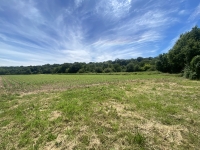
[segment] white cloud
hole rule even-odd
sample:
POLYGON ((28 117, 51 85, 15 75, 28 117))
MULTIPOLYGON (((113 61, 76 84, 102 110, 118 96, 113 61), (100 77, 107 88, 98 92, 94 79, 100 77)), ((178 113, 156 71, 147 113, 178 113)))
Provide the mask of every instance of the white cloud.
POLYGON ((184 15, 188 14, 188 11, 184 10, 181 10, 177 13, 180 15, 184 15))
POLYGON ((82 4, 84 0, 75 0, 75 3, 76 7, 82 6, 80 5, 82 4))
POLYGON ((199 19, 200 15, 200 3, 196 8, 195 10, 190 16, 188 20, 189 21, 193 21, 199 19))
MULTIPOLYGON (((37 64, 39 62, 43 64, 46 63, 59 63, 81 61, 81 62, 100 61, 105 61, 111 59, 122 58, 126 58, 150 55, 155 55, 161 47, 158 43, 167 37, 166 32, 173 24, 178 23, 179 17, 188 15, 188 11, 185 7, 177 8, 182 1, 175 2, 171 0, 169 1, 156 1, 150 0, 146 1, 134 0, 102 0, 96 1, 90 5, 91 1, 77 0, 73 1, 72 5, 65 7, 60 7, 55 3, 46 3, 45 7, 40 7, 40 1, 32 0, 23 0, 19 1, 15 0, 11 0, 12 6, 9 4, 8 6, 4 7, 0 4, 0 8, 10 8, 18 15, 16 22, 11 22, 12 18, 8 19, 2 19, 0 16, 0 37, 1 41, 0 46, 0 55, 5 56, 7 60, 3 60, 11 63, 15 56, 21 59, 20 63, 24 62, 24 64, 30 63, 37 64), (98 24, 88 24, 93 22, 98 24), (50 9, 54 7, 54 11, 50 9), (95 6, 93 7, 86 7, 88 6, 95 6), (39 61, 34 63, 37 59, 39 61)), ((189 18, 194 19, 200 17, 200 4, 189 18)), ((16 19, 14 15, 12 19, 16 19)), ((5 2, 4 6, 8 4, 5 2)))
POLYGON ((71 50, 63 50, 59 52, 63 53, 66 59, 71 62, 89 62, 90 60, 90 54, 87 50, 79 49, 81 50, 77 49, 76 50, 75 49, 71 50))
POLYGON ((106 16, 113 19, 120 19, 120 18, 125 16, 128 12, 129 14, 129 10, 131 7, 131 1, 133 0, 103 0, 101 1, 100 1, 98 5, 96 7, 96 12, 101 15, 106 16))

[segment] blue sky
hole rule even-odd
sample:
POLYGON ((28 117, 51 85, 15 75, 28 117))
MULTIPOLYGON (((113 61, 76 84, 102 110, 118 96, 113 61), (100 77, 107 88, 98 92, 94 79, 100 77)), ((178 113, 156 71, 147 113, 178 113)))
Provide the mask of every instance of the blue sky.
POLYGON ((196 25, 200 26, 200 1, 198 0, 112 0, 0 0, 0 66, 21 66, 51 64, 61 64, 67 62, 100 62, 110 60, 136 58, 140 56, 145 57, 154 57, 169 50, 174 44, 181 34, 189 30, 196 25))

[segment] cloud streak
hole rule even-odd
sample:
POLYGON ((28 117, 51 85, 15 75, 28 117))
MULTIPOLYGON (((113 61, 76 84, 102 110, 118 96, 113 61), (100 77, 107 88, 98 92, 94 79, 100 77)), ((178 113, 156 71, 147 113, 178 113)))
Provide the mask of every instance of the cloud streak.
POLYGON ((197 2, 189 5, 190 0, 183 0, 178 2, 170 0, 165 2, 157 0, 101 0, 97 1, 89 0, 71 0, 67 1, 61 0, 44 1, 34 0, 20 0, 22 1, 12 0, 8 1, 2 0, 0 4, 0 66, 31 65, 37 65, 70 62, 97 62, 111 60, 118 58, 125 59, 133 58, 141 56, 143 57, 156 56, 170 47, 173 40, 183 31, 198 23, 200 14, 200 4, 197 2))

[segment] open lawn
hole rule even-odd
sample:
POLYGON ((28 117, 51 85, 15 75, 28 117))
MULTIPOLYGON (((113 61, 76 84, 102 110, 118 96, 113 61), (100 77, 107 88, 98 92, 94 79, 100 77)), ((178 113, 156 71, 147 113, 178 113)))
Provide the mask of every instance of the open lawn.
POLYGON ((98 149, 102 150, 107 149, 112 150, 131 149, 154 149, 158 150, 183 149, 200 149, 200 82, 188 80, 174 75, 154 73, 155 72, 146 72, 148 73, 119 74, 107 75, 109 74, 85 75, 14 75, 0 76, 0 149, 4 150, 13 149, 41 149, 39 150, 48 149, 91 149, 89 150, 98 149))

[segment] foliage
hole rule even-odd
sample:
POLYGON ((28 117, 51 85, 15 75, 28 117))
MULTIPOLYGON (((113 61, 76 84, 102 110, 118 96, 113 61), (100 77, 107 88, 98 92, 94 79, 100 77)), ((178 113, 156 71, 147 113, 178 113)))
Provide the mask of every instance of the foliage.
POLYGON ((186 65, 185 69, 184 70, 184 77, 192 80, 197 79, 197 75, 196 72, 192 71, 190 66, 186 65))
POLYGON ((186 64, 190 64, 191 60, 197 55, 200 55, 200 30, 196 25, 191 31, 184 34, 180 36, 180 38, 176 43, 172 49, 170 50, 168 55, 169 57, 169 61, 171 69, 171 72, 176 73, 180 72, 184 69, 186 64))
POLYGON ((188 66, 185 68, 184 73, 188 73, 189 74, 189 78, 187 75, 186 78, 193 79, 200 79, 200 55, 198 55, 194 57, 190 63, 190 67, 188 66))
POLYGON ((163 53, 165 54, 161 54, 158 56, 158 60, 156 62, 156 69, 162 72, 170 72, 170 66, 168 60, 168 54, 167 54, 163 53))
POLYGON ((146 58, 139 57, 135 59, 117 59, 113 61, 109 60, 110 61, 100 62, 91 62, 87 63, 79 62, 70 63, 58 64, 52 64, 54 65, 47 64, 40 66, 31 66, 23 67, 25 66, 15 67, 0 67, 0 75, 11 75, 16 74, 14 75, 21 74, 48 74, 67 73, 96 73, 123 72, 129 72, 142 71, 146 71, 152 68, 152 72, 155 68, 155 58, 150 58, 152 57, 146 58))
POLYGON ((127 72, 133 72, 134 70, 134 64, 133 63, 129 63, 127 66, 127 72))
POLYGON ((164 72, 175 73, 179 73, 183 71, 184 71, 184 76, 187 78, 194 79, 199 78, 199 72, 198 65, 199 67, 198 61, 199 63, 199 57, 198 59, 196 58, 199 54, 200 56, 200 27, 199 29, 196 25, 195 27, 193 27, 191 31, 187 32, 184 34, 180 35, 180 37, 175 44, 171 50, 169 50, 169 52, 165 54, 160 54, 156 63, 156 66, 157 70, 164 72), (195 58, 196 60, 194 61, 193 59, 195 58))

